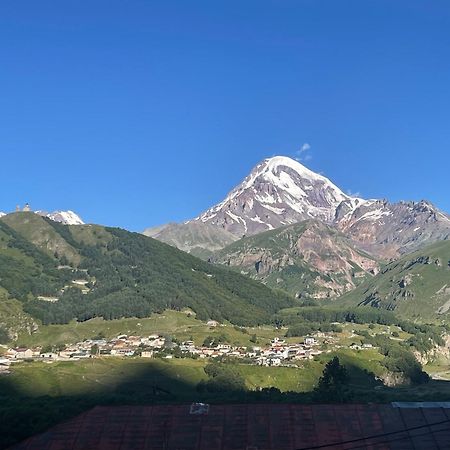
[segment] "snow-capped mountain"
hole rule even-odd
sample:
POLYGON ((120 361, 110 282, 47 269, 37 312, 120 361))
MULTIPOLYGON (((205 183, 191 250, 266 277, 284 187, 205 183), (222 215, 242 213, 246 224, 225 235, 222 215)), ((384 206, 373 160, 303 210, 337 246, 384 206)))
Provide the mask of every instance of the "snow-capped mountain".
POLYGON ((55 211, 46 215, 49 218, 54 221, 69 225, 83 225, 84 221, 74 212, 70 210, 66 211, 55 211))
POLYGON ((336 227, 370 253, 389 258, 394 258, 401 254, 408 253, 416 250, 425 244, 441 240, 450 239, 450 216, 441 211, 428 201, 389 203, 385 200, 373 200, 366 202, 357 208, 340 215, 344 211, 339 211, 335 220, 336 227))
MULTIPOLYGON (((384 258, 395 258, 401 254, 413 251, 425 244, 450 238, 450 217, 427 201, 391 203, 385 200, 367 200, 347 195, 327 178, 310 170, 298 162, 288 157, 277 156, 264 160, 253 169, 250 174, 219 203, 180 227, 196 224, 196 243, 189 239, 189 247, 198 249, 217 250, 210 245, 214 228, 221 232, 225 231, 236 240, 270 230, 309 219, 315 219, 336 227, 353 241, 360 248, 374 255, 384 258), (208 227, 207 233, 201 233, 202 224, 208 227)), ((183 245, 174 243, 168 229, 160 228, 155 238, 184 249, 183 245)))
POLYGON ((266 159, 256 166, 240 185, 233 189, 221 203, 209 209, 194 220, 220 227, 238 236, 250 235, 309 219, 317 219, 327 223, 333 223, 338 207, 342 204, 346 205, 347 213, 351 213, 359 206, 365 203, 365 200, 347 195, 327 178, 312 171, 293 159, 281 156, 277 156, 272 158, 266 159))
MULTIPOLYGON (((41 210, 33 211, 28 208, 28 209, 22 211, 33 212, 41 216, 47 217, 53 221, 62 223, 68 225, 81 225, 85 224, 83 220, 74 212, 70 210, 64 211, 55 211, 50 213, 41 210)), ((0 217, 7 215, 0 211, 0 217)))
POLYGON ((68 225, 81 225, 85 224, 83 220, 74 212, 70 210, 65 211, 56 211, 49 213, 45 211, 35 211, 35 213, 48 218, 56 222, 59 222, 68 225))

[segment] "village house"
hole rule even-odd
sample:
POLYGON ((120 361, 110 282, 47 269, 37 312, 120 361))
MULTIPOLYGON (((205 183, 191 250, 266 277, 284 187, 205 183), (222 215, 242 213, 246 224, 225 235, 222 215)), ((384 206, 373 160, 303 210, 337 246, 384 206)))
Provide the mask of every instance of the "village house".
POLYGON ((60 351, 58 355, 59 355, 60 358, 69 358, 74 354, 78 352, 79 352, 79 350, 77 346, 70 346, 65 349, 60 351))
POLYGON ((310 350, 301 349, 299 350, 298 350, 294 358, 295 359, 299 360, 304 359, 309 359, 311 355, 310 350))
POLYGON ((51 352, 47 352, 46 353, 42 353, 38 356, 41 358, 46 359, 57 359, 59 354, 51 352))
POLYGON ((13 348, 8 350, 6 355, 13 359, 30 359, 34 357, 34 353, 31 349, 27 348, 17 347, 18 348, 13 348))
POLYGON ((166 338, 157 336, 157 337, 151 340, 149 340, 148 345, 153 348, 156 349, 160 349, 164 347, 165 343, 165 339, 166 338))
POLYGON ((135 352, 132 348, 128 347, 124 347, 114 348, 114 346, 112 350, 111 348, 111 355, 120 356, 133 356, 135 352))
POLYGON ((185 352, 194 353, 196 349, 193 341, 184 341, 180 346, 180 350, 183 352, 185 352))
POLYGON ((138 347, 141 343, 141 337, 139 336, 129 336, 127 340, 126 341, 130 346, 134 347, 138 347))

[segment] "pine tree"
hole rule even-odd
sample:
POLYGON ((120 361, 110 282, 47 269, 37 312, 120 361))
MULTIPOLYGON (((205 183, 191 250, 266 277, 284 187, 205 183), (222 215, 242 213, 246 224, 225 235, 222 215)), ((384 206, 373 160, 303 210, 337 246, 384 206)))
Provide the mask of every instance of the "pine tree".
POLYGON ((335 357, 327 363, 325 367, 322 375, 314 391, 314 396, 317 401, 324 402, 343 402, 349 399, 348 384, 348 374, 346 369, 340 362, 338 357, 335 357))

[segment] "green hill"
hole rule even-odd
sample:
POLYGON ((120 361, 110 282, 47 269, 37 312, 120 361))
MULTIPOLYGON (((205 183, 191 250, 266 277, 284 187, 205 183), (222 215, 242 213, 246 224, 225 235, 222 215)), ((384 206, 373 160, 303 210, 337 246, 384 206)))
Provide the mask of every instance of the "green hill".
POLYGON ((336 229, 314 220, 309 220, 244 238, 229 245, 216 253, 211 259, 216 263, 229 266, 272 287, 282 289, 298 297, 307 298, 325 298, 336 297, 360 284, 364 278, 372 276, 378 269, 378 262, 372 257, 354 247, 350 241, 336 229))
POLYGON ((43 323, 66 323, 75 318, 82 321, 95 317, 110 319, 126 317, 145 317, 165 309, 176 309, 191 308, 199 319, 228 320, 236 324, 247 325, 267 322, 272 314, 294 302, 289 296, 269 289, 230 270, 212 265, 149 237, 115 228, 87 225, 66 226, 32 213, 19 212, 0 218, 0 287, 3 293, 0 297, 0 325, 9 326, 1 317, 8 307, 11 311, 11 302, 30 318, 38 319, 43 323))
POLYGON ((385 266, 377 276, 366 281, 354 290, 337 300, 337 305, 365 305, 390 310, 407 317, 420 319, 441 318, 448 318, 450 310, 450 241, 441 241, 405 256, 385 266))

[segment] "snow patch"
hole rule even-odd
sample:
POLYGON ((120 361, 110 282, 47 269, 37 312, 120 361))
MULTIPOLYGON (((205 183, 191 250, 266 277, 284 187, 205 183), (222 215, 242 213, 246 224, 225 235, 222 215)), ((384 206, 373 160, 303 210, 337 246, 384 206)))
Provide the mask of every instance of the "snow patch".
POLYGON ((388 210, 378 209, 376 210, 367 212, 360 217, 359 220, 366 219, 372 220, 374 221, 380 219, 384 216, 387 216, 392 215, 392 212, 388 210))
POLYGON ((262 206, 266 209, 267 209, 278 215, 280 215, 284 213, 286 209, 278 208, 269 205, 263 204, 262 206))
POLYGON ((234 214, 229 211, 226 211, 226 214, 234 220, 234 221, 239 223, 240 221, 244 226, 245 231, 246 233, 248 229, 246 221, 241 217, 238 216, 234 214))
POLYGON ((47 214, 47 217, 52 220, 56 222, 59 222, 68 225, 82 225, 84 224, 83 220, 74 212, 69 210, 67 211, 57 211, 47 214))
POLYGON ((256 218, 250 218, 251 221, 256 222, 263 224, 264 224, 264 223, 259 216, 254 217, 256 218))

